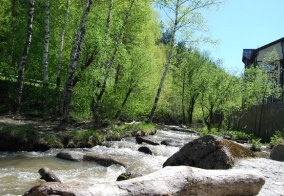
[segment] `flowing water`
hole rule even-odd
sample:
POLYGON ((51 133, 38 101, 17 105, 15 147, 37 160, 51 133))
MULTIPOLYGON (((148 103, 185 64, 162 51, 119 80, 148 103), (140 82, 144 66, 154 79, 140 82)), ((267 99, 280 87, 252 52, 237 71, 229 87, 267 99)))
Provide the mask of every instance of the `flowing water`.
MULTIPOLYGON (((174 147, 161 145, 157 146, 147 145, 143 145, 149 147, 154 155, 150 155, 138 152, 138 148, 142 146, 136 143, 135 138, 126 138, 120 141, 107 141, 102 145, 91 148, 77 149, 71 149, 73 150, 91 152, 98 154, 108 155, 121 162, 125 163, 127 166, 126 170, 123 166, 113 165, 109 167, 104 167, 91 162, 74 162, 57 158, 55 155, 63 149, 52 149, 46 152, 15 152, 17 153, 0 152, 0 195, 21 195, 33 186, 43 182, 40 178, 38 170, 43 167, 48 167, 64 182, 88 182, 92 183, 99 182, 106 182, 115 181, 119 174, 128 171, 134 171, 143 174, 147 174, 161 169, 163 164, 167 158, 179 150, 179 147, 174 147)), ((147 137, 159 142, 166 139, 172 139, 180 141, 183 144, 199 136, 189 133, 180 132, 165 130, 159 130, 156 135, 147 137)))

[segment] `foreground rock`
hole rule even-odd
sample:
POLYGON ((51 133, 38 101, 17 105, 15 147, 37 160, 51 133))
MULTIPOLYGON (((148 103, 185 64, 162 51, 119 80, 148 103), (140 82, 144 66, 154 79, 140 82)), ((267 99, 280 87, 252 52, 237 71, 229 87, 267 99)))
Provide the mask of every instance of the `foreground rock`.
POLYGON ((230 170, 206 170, 185 166, 181 166, 177 167, 167 167, 148 175, 124 181, 101 184, 58 183, 54 182, 40 184, 34 187, 24 195, 27 196, 32 196, 39 195, 43 196, 52 195, 80 195, 89 196, 94 195, 98 196, 103 195, 126 196, 131 195, 172 195, 170 196, 181 195, 219 196, 234 195, 255 195, 258 193, 265 182, 264 177, 259 172, 250 170, 238 170, 234 169, 230 170))
POLYGON ((120 165, 124 167, 126 167, 126 165, 120 162, 115 160, 112 158, 108 156, 99 155, 95 154, 85 154, 81 152, 71 151, 62 151, 64 152, 60 152, 56 155, 59 159, 60 158, 73 161, 79 161, 77 162, 83 161, 87 161, 94 162, 98 164, 103 166, 108 167, 114 164, 120 165))
POLYGON ((246 159, 238 161, 234 167, 234 169, 238 169, 255 170, 259 171, 265 178, 265 183, 258 195, 259 196, 283 196, 284 194, 284 163, 282 162, 272 160, 264 158, 249 158, 251 159, 246 159))
POLYGON ((205 169, 229 169, 234 165, 235 161, 241 158, 249 157, 253 157, 255 156, 253 152, 247 149, 240 145, 233 142, 216 136, 210 135, 205 136, 201 137, 192 141, 188 143, 184 146, 176 153, 169 158, 167 160, 163 165, 163 167, 168 166, 176 166, 183 165, 192 166, 205 169))
POLYGON ((284 144, 279 144, 276 146, 274 146, 270 154, 270 159, 278 161, 284 161, 284 144))

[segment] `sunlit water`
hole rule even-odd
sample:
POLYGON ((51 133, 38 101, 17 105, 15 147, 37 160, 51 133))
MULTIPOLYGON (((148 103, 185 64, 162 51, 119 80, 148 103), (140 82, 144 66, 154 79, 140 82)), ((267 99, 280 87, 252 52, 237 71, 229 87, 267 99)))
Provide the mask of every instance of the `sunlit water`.
MULTIPOLYGON (((63 149, 52 149, 46 152, 15 152, 17 153, 0 152, 0 195, 21 195, 33 186, 43 182, 40 178, 38 170, 43 167, 48 167, 64 182, 88 182, 92 183, 99 182, 108 182, 115 181, 120 174, 127 171, 134 171, 143 174, 147 174, 161 169, 163 164, 167 158, 179 150, 179 147, 173 147, 161 145, 157 146, 147 145, 143 145, 149 147, 154 155, 150 155, 138 152, 138 148, 142 146, 136 143, 135 138, 126 138, 120 141, 105 142, 102 146, 98 146, 88 149, 70 149, 73 150, 91 152, 95 154, 99 154, 108 155, 117 160, 127 165, 126 170, 123 166, 113 165, 109 167, 105 167, 89 162, 74 162, 57 158, 55 155, 63 149)), ((199 136, 187 133, 159 130, 156 135, 148 137, 159 142, 166 139, 172 139, 180 141, 182 143, 186 143, 191 140, 196 138, 199 136)))

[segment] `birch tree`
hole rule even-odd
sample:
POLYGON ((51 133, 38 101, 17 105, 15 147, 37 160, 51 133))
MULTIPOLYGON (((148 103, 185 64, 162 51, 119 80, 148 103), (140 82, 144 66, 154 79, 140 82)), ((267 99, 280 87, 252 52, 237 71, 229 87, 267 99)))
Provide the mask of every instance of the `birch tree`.
MULTIPOLYGON (((106 71, 103 83, 98 94, 94 103, 92 111, 93 111, 94 119, 97 122, 95 123, 99 123, 99 110, 101 102, 101 100, 105 92, 110 71, 112 67, 116 56, 118 51, 119 45, 121 42, 123 36, 124 30, 125 27, 128 21, 129 15, 130 17, 131 10, 135 1, 136 0, 132 0, 130 4, 124 19, 123 23, 116 41, 112 55, 109 61, 106 61, 106 71)), ((106 32, 108 32, 109 24, 109 20, 107 20, 106 32)))
POLYGON ((32 36, 33 25, 34 13, 34 8, 35 0, 30 0, 29 4, 28 21, 27 30, 27 34, 23 52, 18 66, 18 67, 17 88, 15 101, 14 108, 15 111, 18 111, 21 101, 23 91, 24 75, 25 66, 27 57, 29 52, 32 36))
MULTIPOLYGON (((201 16, 201 15, 198 11, 202 9, 208 9, 214 6, 219 6, 221 2, 220 0, 159 0, 158 2, 161 8, 169 18, 169 24, 171 36, 169 44, 169 51, 167 56, 167 60, 164 71, 161 78, 151 111, 149 117, 148 121, 152 123, 154 116, 158 103, 165 79, 170 67, 172 60, 175 44, 177 33, 183 34, 186 41, 194 42, 199 40, 192 40, 192 36, 195 30, 197 29, 201 30, 204 26, 204 21, 201 16)), ((204 37, 204 41, 209 39, 205 38, 204 37)))
POLYGON ((62 59, 62 54, 63 50, 64 38, 65 33, 66 25, 68 21, 70 6, 70 0, 67 0, 66 3, 66 10, 64 22, 62 26, 60 37, 59 51, 58 54, 58 65, 57 74, 56 83, 57 87, 59 87, 61 83, 61 75, 62 59))
POLYGON ((90 12, 93 1, 92 0, 88 0, 86 1, 86 5, 80 24, 79 29, 78 29, 76 34, 75 34, 73 46, 71 55, 69 68, 67 78, 65 83, 65 87, 63 93, 62 103, 63 107, 63 115, 60 127, 64 129, 67 125, 69 120, 70 107, 71 103, 73 86, 73 80, 75 71, 77 66, 81 51, 84 40, 86 29, 86 23, 88 16, 90 12))
POLYGON ((49 22, 50 14, 50 5, 49 0, 45 0, 45 28, 44 43, 43 60, 42 64, 43 74, 43 81, 45 85, 47 84, 48 80, 48 56, 49 48, 50 30, 49 22))

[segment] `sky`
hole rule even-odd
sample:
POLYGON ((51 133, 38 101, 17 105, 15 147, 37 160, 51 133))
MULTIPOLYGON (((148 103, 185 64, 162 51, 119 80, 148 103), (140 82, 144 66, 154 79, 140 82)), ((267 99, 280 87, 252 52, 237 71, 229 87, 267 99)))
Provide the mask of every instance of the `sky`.
POLYGON ((209 45, 202 45, 200 50, 206 50, 210 52, 213 59, 222 59, 224 68, 230 73, 234 75, 238 75, 244 71, 244 65, 242 62, 242 53, 243 49, 255 49, 262 46, 284 37, 283 13, 284 4, 284 0, 228 0, 217 10, 211 10, 204 13, 203 14, 211 33, 212 38, 219 40, 218 47, 213 47, 209 45))

